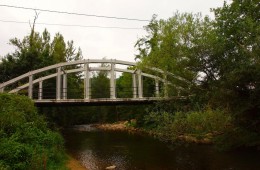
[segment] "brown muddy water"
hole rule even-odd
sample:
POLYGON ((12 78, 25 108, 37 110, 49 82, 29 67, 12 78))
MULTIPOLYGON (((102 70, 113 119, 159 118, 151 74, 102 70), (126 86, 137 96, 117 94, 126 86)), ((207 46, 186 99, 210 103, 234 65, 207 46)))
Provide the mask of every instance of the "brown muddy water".
POLYGON ((186 145, 177 145, 179 146, 168 145, 158 140, 146 135, 131 134, 126 132, 112 131, 101 131, 86 125, 81 125, 74 128, 65 130, 64 134, 66 149, 71 156, 80 161, 83 166, 90 170, 103 170, 107 167, 115 165, 117 170, 260 170, 260 152, 252 150, 240 150, 228 152, 221 152, 216 150, 213 146, 192 144, 186 145))

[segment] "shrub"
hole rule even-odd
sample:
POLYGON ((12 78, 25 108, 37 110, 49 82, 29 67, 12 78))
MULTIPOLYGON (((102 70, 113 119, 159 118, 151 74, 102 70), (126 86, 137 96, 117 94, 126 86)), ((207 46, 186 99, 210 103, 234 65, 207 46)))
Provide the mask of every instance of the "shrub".
POLYGON ((60 134, 56 132, 51 131, 48 127, 42 116, 38 115, 37 110, 34 106, 33 102, 25 96, 14 95, 10 94, 0 93, 0 162, 0 169, 17 169, 21 170, 26 169, 59 169, 59 165, 61 167, 65 159, 65 155, 63 145, 63 140, 60 134))
POLYGON ((217 110, 213 110, 209 108, 202 111, 196 111, 187 113, 181 112, 170 113, 166 112, 152 112, 148 114, 150 115, 145 116, 145 122, 146 128, 154 131, 160 135, 160 136, 166 140, 175 140, 179 135, 189 134, 193 135, 198 136, 204 135, 208 133, 221 133, 231 126, 231 116, 227 114, 223 111, 217 110))
POLYGON ((189 127, 189 133, 200 133, 198 134, 213 132, 223 132, 230 124, 231 126, 231 116, 226 113, 223 111, 218 110, 214 110, 207 108, 209 109, 203 110, 205 111, 191 112, 191 113, 187 115, 187 124, 189 127))

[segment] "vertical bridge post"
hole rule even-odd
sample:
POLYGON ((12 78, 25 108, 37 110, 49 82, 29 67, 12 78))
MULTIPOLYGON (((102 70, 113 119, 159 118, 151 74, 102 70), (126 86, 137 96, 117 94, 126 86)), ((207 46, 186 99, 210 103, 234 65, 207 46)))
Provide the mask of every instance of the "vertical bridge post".
POLYGON ((142 71, 140 70, 138 70, 138 96, 139 98, 143 98, 143 84, 142 75, 142 71))
POLYGON ((133 98, 137 98, 137 92, 136 79, 136 75, 134 72, 132 75, 132 82, 133 94, 133 98))
POLYGON ((156 97, 160 97, 159 92, 159 83, 158 79, 155 79, 155 95, 156 97))
POLYGON ((31 73, 29 76, 29 85, 28 92, 28 96, 31 100, 33 97, 33 76, 31 73))
POLYGON ((67 75, 64 70, 63 77, 63 84, 62 88, 63 86, 62 95, 62 99, 67 99, 67 75))
POLYGON ((43 92, 43 81, 41 81, 43 80, 39 81, 39 85, 38 98, 40 100, 42 100, 43 92))
POLYGON ((112 63, 111 61, 111 65, 110 80, 110 97, 111 99, 115 99, 116 97, 116 93, 115 88, 116 90, 115 85, 115 63, 112 63))
POLYGON ((84 99, 88 99, 86 100, 90 99, 90 81, 89 68, 89 64, 87 63, 85 64, 84 65, 84 71, 85 75, 84 84, 84 99))
POLYGON ((60 100, 61 98, 61 67, 58 67, 57 70, 56 85, 56 100, 60 100))

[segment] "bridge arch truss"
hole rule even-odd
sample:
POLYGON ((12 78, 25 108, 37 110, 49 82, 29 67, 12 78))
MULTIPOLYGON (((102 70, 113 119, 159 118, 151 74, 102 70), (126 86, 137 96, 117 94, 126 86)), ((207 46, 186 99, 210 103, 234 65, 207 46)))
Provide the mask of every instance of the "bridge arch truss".
POLYGON ((76 61, 59 63, 54 65, 49 66, 39 69, 28 72, 22 75, 8 81, 0 84, 0 92, 5 92, 5 89, 8 89, 7 93, 17 93, 23 89, 28 89, 28 97, 34 100, 36 104, 47 103, 63 103, 82 102, 86 103, 91 102, 106 102, 139 101, 148 101, 159 100, 167 97, 167 88, 166 88, 169 83, 167 81, 167 76, 162 70, 155 68, 147 68, 157 73, 156 75, 143 72, 142 70, 138 68, 136 63, 132 62, 125 61, 112 59, 86 59, 76 61), (106 71, 110 72, 110 98, 98 99, 91 99, 90 74, 93 71, 106 71), (120 99, 116 97, 116 86, 115 82, 116 78, 115 73, 117 72, 123 72, 132 74, 132 87, 133 91, 132 98, 120 99), (67 90, 67 75, 72 73, 82 73, 84 81, 84 99, 68 99, 67 90), (56 78, 56 99, 49 99, 43 98, 43 82, 52 78, 56 78), (154 79, 155 83, 154 92, 155 90, 155 97, 150 97, 148 98, 143 96, 143 77, 148 77, 154 79), (22 80, 27 80, 24 84, 16 86, 11 89, 6 87, 8 87, 22 80), (38 97, 33 99, 33 94, 34 88, 38 83, 38 97), (164 96, 160 96, 159 87, 160 84, 163 84, 164 88, 164 96), (101 64, 104 63, 109 64, 109 66, 103 67, 102 66, 92 67, 89 65, 94 64, 101 64), (129 67, 133 67, 136 69, 125 69, 117 67, 117 65, 123 65, 129 67), (46 75, 38 77, 36 75, 44 73, 45 71, 46 75), (51 70, 54 70, 54 72, 48 74, 46 73, 51 70), (77 66, 77 65, 81 67, 70 67, 73 69, 69 69, 69 66, 77 66))

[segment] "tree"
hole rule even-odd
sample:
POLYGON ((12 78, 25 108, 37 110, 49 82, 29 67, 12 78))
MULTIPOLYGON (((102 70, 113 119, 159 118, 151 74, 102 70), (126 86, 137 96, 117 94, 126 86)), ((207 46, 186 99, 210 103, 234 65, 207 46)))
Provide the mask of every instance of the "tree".
POLYGON ((226 101, 242 124, 251 126, 254 129, 260 129, 260 112, 259 114, 260 106, 260 64, 259 59, 260 47, 260 16, 259 9, 260 11, 259 1, 255 0, 233 0, 230 4, 224 3, 223 7, 214 10, 216 17, 215 28, 216 26, 218 39, 221 39, 222 45, 222 52, 220 55, 222 60, 219 63, 219 82, 221 91, 225 93, 226 101))
MULTIPOLYGON (((141 65, 158 67, 165 71, 173 72, 177 79, 170 80, 173 84, 182 88, 182 94, 191 96, 190 98, 202 108, 210 106, 214 109, 220 108, 231 113, 237 124, 241 127, 255 131, 259 133, 260 129, 260 65, 259 61, 260 45, 260 12, 259 2, 255 0, 233 0, 230 4, 224 3, 224 6, 213 10, 217 19, 211 20, 207 17, 202 18, 200 15, 174 13, 174 16, 166 20, 157 20, 155 16, 146 28, 148 35, 138 40, 136 46, 138 49, 139 53, 136 57, 141 61, 141 65), (180 78, 186 81, 179 81, 180 78)), ((194 106, 190 109, 196 109, 194 106)))
MULTIPOLYGON (((91 79, 91 98, 110 98, 110 78, 109 80, 107 71, 98 71, 97 73, 96 71, 91 79)), ((104 63, 103 63, 99 66, 102 67, 108 67, 108 65, 104 63)))
POLYGON ((41 36, 38 32, 34 32, 34 26, 31 31, 30 35, 26 36, 21 40, 14 38, 10 40, 10 44, 16 48, 15 52, 7 54, 2 60, 0 64, 0 69, 1 73, 0 78, 0 83, 11 79, 29 71, 37 69, 54 64, 61 62, 77 60, 82 58, 80 47, 77 52, 73 46, 73 41, 68 41, 66 44, 62 35, 58 33, 55 35, 52 43, 49 32, 45 29, 41 36))
MULTIPOLYGON (((34 24, 32 28, 30 34, 26 36, 21 40, 14 38, 10 40, 10 44, 16 47, 15 52, 7 54, 2 60, 0 64, 0 82, 4 82, 30 71, 51 65, 61 62, 72 61, 78 60, 82 58, 82 53, 80 47, 77 51, 74 46, 73 41, 69 41, 65 44, 64 37, 59 33, 57 33, 51 42, 51 37, 49 32, 45 29, 42 34, 35 32, 34 24)), ((77 93, 80 89, 82 89, 80 85, 82 84, 81 77, 79 74, 68 75, 68 86, 71 86, 68 89, 68 94, 72 97, 76 98, 81 94, 77 93)), ((43 97, 48 97, 50 98, 55 97, 55 79, 51 79, 43 84, 44 89, 48 89, 48 92, 44 91, 43 97)), ((50 71, 43 73, 35 75, 34 79, 54 72, 51 69, 50 71)), ((70 69, 79 67, 77 66, 70 66, 69 65, 70 69)), ((22 84, 26 82, 20 81, 22 82, 17 82, 17 84, 22 84)))
POLYGON ((215 47, 211 47, 209 41, 212 37, 213 28, 212 27, 212 23, 208 17, 202 18, 200 14, 195 15, 186 13, 182 14, 176 12, 174 16, 166 20, 157 20, 155 15, 146 29, 148 35, 138 40, 135 46, 138 48, 139 54, 135 57, 141 60, 141 65, 159 68, 166 72, 170 72, 174 74, 174 78, 168 75, 168 79, 175 85, 170 90, 176 95, 181 91, 182 95, 191 95, 190 89, 191 85, 197 86, 200 75, 203 75, 203 81, 214 79, 216 70, 213 69, 212 62, 209 57, 214 52, 210 50, 215 47))
POLYGON ((120 98, 129 98, 133 97, 132 80, 132 75, 128 73, 125 73, 125 72, 117 79, 116 83, 116 87, 117 97, 120 98))

